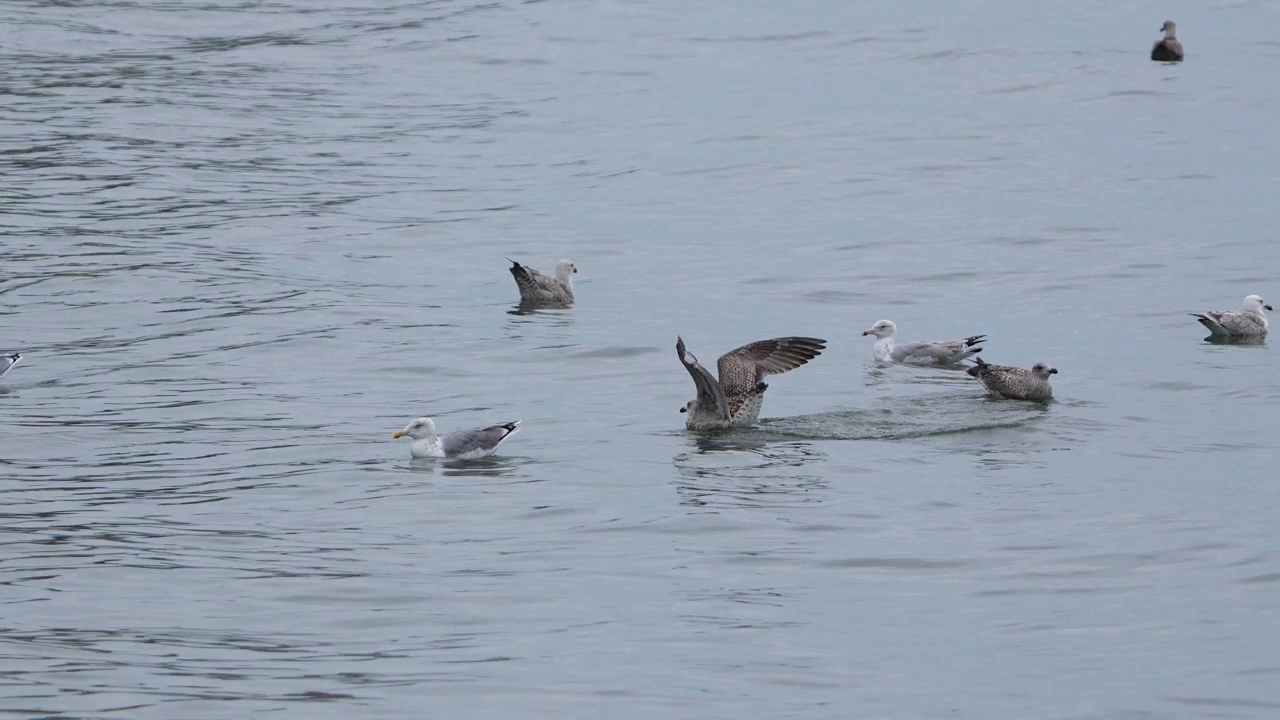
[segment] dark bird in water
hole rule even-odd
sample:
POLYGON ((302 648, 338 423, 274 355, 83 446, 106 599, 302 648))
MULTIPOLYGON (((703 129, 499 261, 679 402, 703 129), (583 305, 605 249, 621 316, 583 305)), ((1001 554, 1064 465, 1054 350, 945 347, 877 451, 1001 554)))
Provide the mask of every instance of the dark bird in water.
POLYGON ((1151 54, 1152 61, 1169 62, 1181 62, 1184 58, 1184 51, 1182 45, 1176 37, 1176 24, 1172 21, 1165 21, 1161 29, 1165 37, 1154 45, 1151 54))

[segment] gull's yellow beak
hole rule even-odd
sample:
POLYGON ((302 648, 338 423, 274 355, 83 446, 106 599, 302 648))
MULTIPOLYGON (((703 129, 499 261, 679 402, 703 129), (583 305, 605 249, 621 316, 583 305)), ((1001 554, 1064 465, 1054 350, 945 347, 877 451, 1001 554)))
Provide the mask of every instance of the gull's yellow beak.
POLYGON ((393 437, 394 439, 398 439, 404 436, 406 434, 402 431, 398 431, 394 433, 393 437))

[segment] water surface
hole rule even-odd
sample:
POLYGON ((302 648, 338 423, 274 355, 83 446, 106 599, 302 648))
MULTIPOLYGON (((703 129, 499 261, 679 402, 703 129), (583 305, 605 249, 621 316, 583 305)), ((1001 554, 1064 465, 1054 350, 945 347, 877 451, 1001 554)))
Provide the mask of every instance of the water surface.
POLYGON ((1 710, 17 718, 476 717, 1270 718, 1280 712, 1280 544, 1275 535, 1278 379, 1271 347, 1208 344, 1188 311, 1236 307, 1248 292, 1274 300, 1280 58, 1270 4, 863 7, 830 1, 783 8, 713 2, 351 3, 10 3, 4 10, 0 167, 9 183, 0 201, 0 348, 28 358, 0 382, 0 465, 6 502, 1 710), (829 351, 806 367, 774 379, 758 428, 703 437, 685 433, 678 410, 694 391, 673 353, 677 333, 705 363, 747 341, 792 333, 828 338, 829 351), (1056 365, 1057 401, 1047 407, 991 401, 960 371, 874 366, 864 329, 882 317, 897 321, 903 340, 987 333, 989 362, 1056 365), (445 429, 524 419, 501 456, 475 463, 414 463, 390 433, 426 413, 445 429), (577 308, 519 315, 506 257, 549 270, 560 256, 577 262, 577 308), (1165 66, 1146 60, 1166 16, 1178 21, 1189 61, 1165 66))

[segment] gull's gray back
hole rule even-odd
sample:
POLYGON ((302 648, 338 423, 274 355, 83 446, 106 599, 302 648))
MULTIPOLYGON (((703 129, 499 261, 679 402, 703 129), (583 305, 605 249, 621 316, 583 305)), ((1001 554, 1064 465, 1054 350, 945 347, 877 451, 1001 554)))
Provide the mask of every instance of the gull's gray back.
POLYGON ((964 340, 950 341, 915 341, 893 346, 889 357, 896 362, 930 362, 946 364, 958 362, 980 351, 981 347, 972 347, 981 341, 979 335, 964 340))
POLYGON ((1262 336, 1268 333, 1268 322, 1262 313, 1246 311, 1206 311, 1208 312, 1192 315, 1213 334, 1221 336, 1262 336))
POLYGON ((487 453, 492 451, 508 436, 515 431, 515 422, 509 424, 451 432, 441 436, 441 445, 446 457, 454 457, 477 453, 487 453))
POLYGON ((526 266, 514 262, 510 270, 515 280, 523 302, 528 303, 562 304, 571 304, 574 300, 573 291, 569 286, 558 278, 546 275, 526 266))

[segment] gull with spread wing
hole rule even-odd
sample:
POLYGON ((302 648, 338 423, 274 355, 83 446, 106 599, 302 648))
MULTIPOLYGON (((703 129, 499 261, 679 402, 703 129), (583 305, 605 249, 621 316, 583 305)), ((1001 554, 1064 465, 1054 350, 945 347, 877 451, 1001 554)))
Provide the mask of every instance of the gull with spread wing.
POLYGON ((786 372, 805 364, 825 350, 825 340, 807 337, 783 337, 753 342, 722 355, 718 360, 718 380, 687 350, 682 339, 678 337, 676 349, 680 360, 694 381, 698 395, 680 410, 686 414, 686 428, 697 431, 749 426, 758 418, 767 384, 763 382, 764 376, 786 372))

